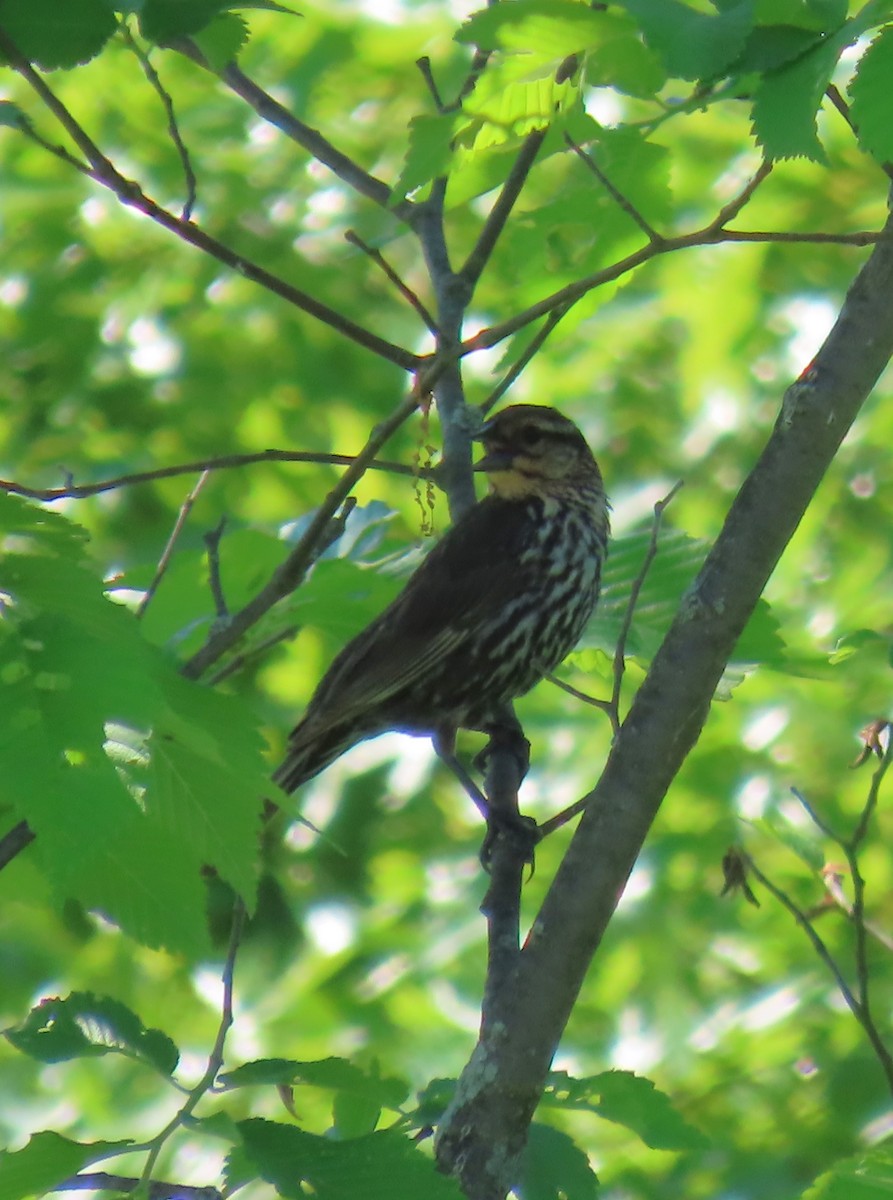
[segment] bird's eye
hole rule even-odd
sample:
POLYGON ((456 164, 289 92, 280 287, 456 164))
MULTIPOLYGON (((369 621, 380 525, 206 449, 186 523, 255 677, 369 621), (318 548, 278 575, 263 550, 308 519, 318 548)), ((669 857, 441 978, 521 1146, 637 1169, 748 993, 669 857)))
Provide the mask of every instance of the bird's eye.
POLYGON ((526 426, 521 430, 520 439, 523 445, 527 447, 533 447, 539 444, 542 439, 542 434, 539 428, 535 426, 526 426))

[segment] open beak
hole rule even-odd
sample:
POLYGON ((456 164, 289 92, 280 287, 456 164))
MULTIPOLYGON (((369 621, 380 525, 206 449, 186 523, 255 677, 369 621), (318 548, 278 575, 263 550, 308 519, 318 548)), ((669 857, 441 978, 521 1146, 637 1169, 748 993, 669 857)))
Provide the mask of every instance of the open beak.
POLYGON ((473 465, 473 472, 485 472, 489 473, 510 470, 513 464, 513 455, 507 449, 495 447, 487 451, 481 459, 473 465))

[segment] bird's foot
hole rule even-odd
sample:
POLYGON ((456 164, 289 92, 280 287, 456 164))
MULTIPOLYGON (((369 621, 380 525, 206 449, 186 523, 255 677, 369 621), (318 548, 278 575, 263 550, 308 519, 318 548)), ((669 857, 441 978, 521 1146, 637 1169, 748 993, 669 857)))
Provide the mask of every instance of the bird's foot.
POLYGON ((481 864, 486 871, 490 873, 497 844, 502 839, 506 839, 511 855, 521 858, 524 865, 530 865, 532 877, 535 866, 535 848, 541 837, 536 820, 518 813, 498 813, 490 807, 487 818, 487 831, 479 855, 481 864))

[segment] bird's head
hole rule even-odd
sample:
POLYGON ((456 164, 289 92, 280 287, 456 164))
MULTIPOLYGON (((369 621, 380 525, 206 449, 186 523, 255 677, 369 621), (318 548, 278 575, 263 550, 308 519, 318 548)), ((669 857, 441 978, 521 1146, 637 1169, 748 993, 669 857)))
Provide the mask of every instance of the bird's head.
POLYGON ((575 424, 551 407, 520 404, 507 407, 486 421, 474 438, 484 443, 485 455, 473 468, 487 473, 492 493, 506 499, 522 499, 531 495, 558 496, 565 492, 585 488, 601 489, 601 475, 591 451, 582 434, 575 424))

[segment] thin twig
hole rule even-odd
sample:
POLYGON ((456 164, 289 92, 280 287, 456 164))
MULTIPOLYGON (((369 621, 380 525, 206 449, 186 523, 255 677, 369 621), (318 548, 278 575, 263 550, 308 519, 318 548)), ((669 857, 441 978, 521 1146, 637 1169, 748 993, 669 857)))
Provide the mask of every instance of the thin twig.
POLYGON ((843 849, 844 845, 843 839, 833 831, 799 789, 791 786, 791 793, 797 800, 812 821, 821 832, 843 849))
POLYGON ((194 504, 198 496, 210 477, 210 472, 205 469, 184 500, 180 508, 172 530, 158 563, 152 580, 135 610, 136 619, 142 618, 155 595, 172 559, 175 547, 194 504))
MULTIPOLYGON (((852 916, 855 932, 855 962, 859 993, 866 1024, 874 1029, 870 998, 870 986, 871 980, 868 959, 867 934, 865 919, 865 882, 860 870, 858 852, 876 808, 880 786, 891 762, 891 744, 887 748, 883 759, 874 772, 866 801, 857 826, 850 841, 843 844, 852 880, 853 890, 852 916)), ((893 1060, 885 1049, 886 1059, 882 1060, 889 1066, 888 1079, 893 1089, 893 1060)), ((875 1030, 877 1041, 881 1041, 875 1030)))
MULTIPOLYGON (((141 1182, 138 1178, 110 1174, 106 1172, 93 1172, 79 1174, 55 1186, 51 1191, 58 1192, 89 1191, 107 1191, 129 1193, 135 1191, 141 1182)), ((223 1194, 217 1187, 201 1185, 189 1185, 158 1181, 149 1182, 147 1193, 148 1200, 223 1200, 223 1194)))
POLYGON ((240 944, 246 916, 245 906, 241 898, 237 897, 234 903, 229 943, 222 973, 223 994, 221 1008, 221 1016, 216 1037, 203 1076, 192 1090, 183 1106, 161 1132, 152 1139, 151 1147, 141 1179, 143 1183, 148 1184, 158 1157, 166 1142, 189 1118, 201 1100, 211 1089, 223 1064, 226 1039, 233 1022, 233 986, 235 963, 240 944))
POLYGON ((303 535, 259 592, 240 610, 234 614, 224 628, 213 631, 203 647, 183 665, 182 672, 188 678, 197 679, 239 641, 246 631, 281 599, 290 594, 302 579, 332 519, 364 472, 377 451, 418 407, 418 393, 414 389, 397 407, 391 415, 373 430, 363 450, 355 458, 326 498, 303 535))
POLYGON ((472 290, 476 285, 492 253, 518 198, 548 131, 547 126, 529 133, 524 140, 513 165, 486 219, 475 244, 458 274, 472 290))
MULTIPOLYGON (((188 39, 178 39, 170 45, 201 68, 216 76, 244 101, 262 118, 304 149, 356 192, 382 207, 388 207, 391 191, 388 185, 368 172, 336 147, 320 132, 301 121, 242 71, 234 62, 218 71, 213 68, 194 42, 188 39)), ((411 202, 407 200, 388 209, 403 220, 411 209, 411 202)))
POLYGON ((718 228, 712 223, 691 233, 666 238, 661 244, 649 243, 612 264, 563 287, 510 318, 480 331, 461 343, 458 353, 463 357, 478 350, 491 348, 536 320, 562 308, 566 310, 589 292, 618 279, 657 257, 691 248, 728 243, 749 242, 850 245, 856 247, 871 245, 891 238, 885 231, 860 231, 844 234, 774 231, 741 231, 718 228))
MULTIPOLYGON (((38 488, 7 480, 0 480, 0 491, 46 502, 63 499, 83 499, 121 488, 188 474, 238 468, 260 462, 294 462, 350 467, 357 456, 332 453, 276 450, 272 449, 253 453, 227 455, 119 476, 92 484, 76 485, 72 483, 56 488, 38 488)), ((400 475, 426 478, 436 482, 437 468, 426 469, 408 464, 375 459, 365 465, 367 470, 375 470, 400 475)))
POLYGON ((255 646, 248 650, 235 656, 208 678, 208 685, 213 687, 243 668, 247 663, 258 659, 276 645, 293 637, 298 632, 298 626, 291 624, 266 638, 255 646))
MULTIPOLYGON (((601 701, 577 691, 554 676, 549 676, 550 681, 587 703, 608 714, 614 738, 619 734, 621 726, 619 712, 622 683, 625 670, 625 648, 642 587, 658 550, 660 528, 664 512, 682 486, 681 480, 675 484, 668 494, 654 505, 650 540, 642 565, 631 589, 619 635, 613 662, 613 680, 612 695, 610 701, 601 701)), ((591 791, 540 825, 540 836, 544 838, 566 824, 586 808, 592 795, 591 791)))
POLYGON ((520 356, 507 372, 503 378, 482 403, 479 407, 482 415, 486 415, 504 396, 521 374, 571 307, 571 305, 553 310, 547 318, 537 333, 530 341, 520 356))
POLYGON ((25 820, 20 821, 0 839, 0 871, 34 840, 36 836, 25 820))
POLYGON ((186 186, 186 198, 181 211, 181 219, 189 222, 196 202, 197 192, 197 181, 192 165, 190 154, 181 136, 172 98, 162 83, 147 53, 133 35, 125 20, 119 20, 119 27, 129 48, 138 59, 148 83, 158 96, 164 108, 167 118, 168 132, 181 162, 186 186))
POLYGON ((814 949, 832 976, 842 997, 865 1034, 885 1075, 889 1089, 893 1092, 893 1060, 864 1001, 853 993, 836 962, 808 916, 791 900, 789 896, 769 880, 756 866, 751 857, 742 851, 748 872, 766 888, 773 896, 793 917, 803 930, 814 949))
POLYGON ((592 156, 574 141, 566 132, 564 138, 565 142, 608 193, 618 206, 642 231, 648 239, 649 243, 656 246, 662 244, 665 239, 647 220, 624 194, 611 181, 592 156))
POLYGON ((224 624, 229 618, 229 608, 227 604, 222 584, 220 562, 220 545, 226 526, 226 517, 222 516, 216 527, 206 532, 203 537, 207 551, 209 581, 209 585, 214 605, 216 621, 224 624))
POLYGON ((445 111, 445 106, 432 72, 431 62, 429 56, 423 56, 416 60, 416 64, 428 89, 438 113, 442 115, 445 111))
POLYGON ((741 849, 740 853, 746 867, 747 873, 759 882, 794 918, 797 924, 802 928, 817 954, 833 978, 843 998, 858 1022, 862 1025, 862 1013, 858 999, 850 988, 835 960, 809 918, 784 891, 775 885, 756 865, 750 855, 741 849))
POLYGON ((553 674, 549 674, 544 678, 549 682, 579 700, 606 713, 610 714, 612 707, 611 701, 598 699, 572 686, 553 674))
MULTIPOLYGON (((853 121, 850 108, 835 84, 830 84, 826 89, 825 94, 837 111, 841 115, 853 134, 858 140, 859 132, 857 124, 853 121)), ((893 164, 888 162, 878 164, 888 177, 893 179, 893 164)))
POLYGON ((378 250, 368 244, 354 230, 347 230, 344 236, 346 240, 367 255, 385 274, 388 279, 421 318, 430 332, 436 336, 438 332, 437 322, 415 292, 409 288, 378 250))
POLYGON ((772 172, 773 164, 770 160, 764 160, 738 193, 726 204, 722 206, 711 224, 713 228, 722 229, 741 212, 757 190, 772 172))
POLYGON ((65 153, 62 157, 71 165, 112 192, 122 204, 132 207, 183 240, 325 324, 366 349, 408 371, 416 372, 424 362, 420 357, 372 333, 310 294, 295 287, 251 260, 237 253, 190 221, 184 220, 146 195, 137 183, 126 179, 92 141, 77 121, 4 32, 0 29, 0 48, 13 67, 18 71, 60 123, 87 159, 89 166, 65 153))
POLYGON ((682 481, 678 481, 664 498, 654 504, 651 531, 648 548, 639 572, 633 583, 620 631, 614 657, 614 680, 611 699, 612 713, 612 725, 615 736, 620 730, 619 709, 623 678, 625 670, 625 649, 640 594, 651 565, 658 551, 659 535, 664 512, 683 485, 682 481))

